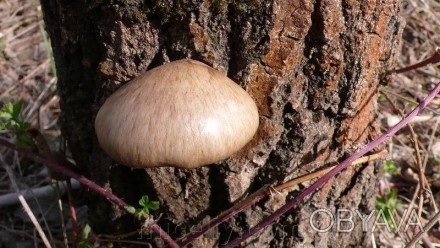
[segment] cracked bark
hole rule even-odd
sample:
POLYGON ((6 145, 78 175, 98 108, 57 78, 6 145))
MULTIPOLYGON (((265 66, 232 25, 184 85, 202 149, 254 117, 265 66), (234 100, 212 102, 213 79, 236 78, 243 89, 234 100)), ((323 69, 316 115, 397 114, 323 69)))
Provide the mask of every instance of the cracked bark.
MULTIPOLYGON (((134 205, 144 193, 161 202, 161 212, 164 216, 159 223, 175 237, 179 237, 205 223, 245 195, 274 180, 282 180, 288 174, 296 175, 315 169, 304 165, 310 162, 333 162, 351 153, 377 135, 379 131, 375 113, 376 89, 380 83, 386 82, 386 70, 393 67, 403 22, 398 15, 400 1, 353 1, 341 0, 319 1, 270 0, 225 1, 196 0, 190 1, 143 1, 137 0, 87 1, 42 1, 44 17, 52 43, 59 76, 58 87, 62 112, 60 120, 63 132, 76 163, 86 168, 91 178, 134 205), (218 165, 194 170, 181 170, 170 168, 159 168, 133 171, 112 161, 100 149, 94 134, 93 124, 96 113, 107 97, 119 87, 140 73, 167 62, 183 58, 191 58, 202 61, 222 71, 248 91, 257 103, 260 115, 260 126, 256 136, 242 151, 218 165)), ((365 214, 373 210, 377 183, 373 166, 350 168, 333 179, 298 208, 292 211, 276 223, 248 241, 248 246, 323 247, 368 246, 368 235, 358 223, 352 233, 339 233, 333 230, 327 233, 319 233, 310 228, 309 217, 315 209, 325 208, 334 213, 341 208, 356 209, 365 214)), ((194 243, 196 247, 217 246, 254 225, 273 210, 269 201, 256 205, 194 243)), ((107 201, 91 194, 89 198, 90 218, 94 230, 99 233, 118 233, 135 230, 139 225, 134 220, 109 205, 107 201)), ((329 220, 322 218, 318 224, 324 227, 328 225, 329 220)), ((295 190, 286 197, 296 195, 295 190)))

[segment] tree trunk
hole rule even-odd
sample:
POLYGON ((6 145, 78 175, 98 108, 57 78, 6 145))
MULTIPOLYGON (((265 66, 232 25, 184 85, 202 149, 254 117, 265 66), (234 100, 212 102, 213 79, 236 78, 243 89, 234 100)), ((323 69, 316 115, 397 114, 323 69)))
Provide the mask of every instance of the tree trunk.
MULTIPOLYGON (((317 166, 307 166, 309 162, 332 163, 350 154, 380 133, 376 115, 376 93, 379 84, 386 82, 386 70, 393 68, 403 22, 398 15, 400 1, 337 1, 274 0, 220 1, 201 0, 183 1, 145 1, 135 0, 83 1, 58 0, 42 2, 44 17, 52 42, 58 73, 58 87, 62 112, 60 120, 63 132, 76 163, 87 169, 88 176, 97 183, 106 187, 133 205, 145 194, 160 201, 161 206, 159 212, 164 214, 158 223, 174 237, 178 238, 198 228, 248 194, 268 183, 315 170, 317 166), (260 117, 260 126, 253 140, 241 151, 224 162, 194 170, 183 170, 164 167, 144 170, 134 170, 116 164, 100 148, 94 133, 94 120, 98 109, 109 95, 138 74, 162 64, 182 58, 192 58, 203 62, 223 72, 250 93, 258 105, 260 117)), ((369 234, 362 231, 362 225, 357 223, 351 233, 341 233, 334 229, 321 234, 311 227, 309 217, 315 210, 324 208, 335 214, 339 208, 355 210, 367 215, 374 209, 377 184, 374 165, 346 169, 295 209, 282 217, 279 221, 247 241, 249 246, 261 247, 271 245, 278 247, 323 247, 368 246, 369 234)), ((268 200, 261 202, 193 243, 197 247, 218 246, 253 226, 308 184, 306 183, 287 195, 275 193, 279 202, 268 200)), ((96 233, 122 233, 138 229, 140 225, 127 215, 113 207, 104 199, 90 193, 90 220, 96 233)), ((321 223, 324 227, 330 222, 324 218, 321 223)))

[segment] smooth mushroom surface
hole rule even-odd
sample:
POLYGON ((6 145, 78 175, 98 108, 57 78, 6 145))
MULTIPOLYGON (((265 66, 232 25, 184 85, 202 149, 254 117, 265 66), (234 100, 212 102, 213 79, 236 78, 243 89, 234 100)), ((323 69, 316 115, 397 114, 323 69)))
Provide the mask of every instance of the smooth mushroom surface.
POLYGON ((176 61, 157 67, 142 74, 126 84, 119 89, 107 99, 99 111, 95 121, 95 127, 98 140, 103 150, 119 163, 135 168, 140 168, 162 166, 170 166, 182 168, 194 168, 224 160, 239 150, 251 140, 259 125, 258 111, 255 103, 245 90, 220 72, 200 62, 188 59, 176 61))

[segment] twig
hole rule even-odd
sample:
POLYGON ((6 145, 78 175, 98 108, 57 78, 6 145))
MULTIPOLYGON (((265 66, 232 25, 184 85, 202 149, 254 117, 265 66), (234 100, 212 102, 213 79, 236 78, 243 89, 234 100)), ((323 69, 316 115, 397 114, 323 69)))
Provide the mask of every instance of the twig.
POLYGON ((23 196, 20 192, 20 190, 15 180, 15 178, 12 171, 9 166, 5 163, 1 154, 0 155, 0 162, 5 169, 10 179, 11 183, 12 186, 17 193, 19 193, 19 199, 25 211, 34 225, 42 240, 46 248, 50 248, 52 247, 46 236, 46 235, 41 227, 32 211, 23 196))
MULTIPOLYGON (((331 166, 331 167, 323 169, 319 171, 294 179, 282 184, 275 187, 274 188, 274 189, 279 191, 283 190, 288 189, 288 190, 297 185, 306 181, 308 181, 322 176, 330 171, 337 166, 331 166)), ((387 154, 387 150, 383 150, 379 152, 374 154, 357 159, 350 165, 356 165, 373 161, 377 159, 381 158, 387 154)))
POLYGON ((189 244, 202 235, 212 229, 216 227, 222 223, 226 221, 235 215, 243 211, 253 204, 259 201, 264 198, 269 187, 269 185, 265 185, 265 186, 261 188, 247 197, 246 199, 240 202, 235 206, 225 212, 218 217, 213 220, 209 224, 205 226, 198 232, 193 232, 183 240, 180 244, 181 248, 189 244))
POLYGON ((6 90, 1 94, 0 93, 0 97, 3 97, 10 93, 10 92, 14 90, 21 85, 26 85, 27 80, 31 78, 43 68, 46 66, 49 61, 50 60, 46 60, 40 64, 25 77, 15 84, 6 90))
MULTIPOLYGON (((418 104, 417 101, 415 101, 409 98, 396 93, 392 91, 388 90, 383 87, 379 90, 388 94, 401 99, 407 102, 414 104, 418 104)), ((437 115, 437 116, 440 115, 440 112, 432 108, 428 107, 426 107, 426 110, 428 110, 437 115)))
MULTIPOLYGON (((255 192, 248 196, 237 204, 217 217, 199 231, 197 232, 193 232, 179 244, 183 247, 189 244, 202 235, 226 221, 237 214, 243 211, 254 204, 258 202, 264 198, 269 195, 269 189, 268 184, 255 192)), ((305 175, 299 177, 288 181, 272 188, 277 191, 287 190, 291 190, 292 187, 301 183, 312 180, 321 176, 328 172, 336 166, 334 166, 327 168, 323 169, 316 172, 305 175)), ((384 156, 387 152, 384 150, 378 153, 360 158, 353 162, 352 165, 356 165, 364 163, 375 160, 384 156)))
MULTIPOLYGON (((38 198, 42 197, 46 197, 53 193, 53 187, 57 185, 59 186, 60 190, 60 194, 63 194, 66 190, 66 183, 64 182, 57 182, 56 184, 52 184, 41 187, 40 188, 30 189, 27 190, 22 192, 23 196, 26 200, 29 198, 33 197, 38 198)), ((18 197, 18 193, 8 193, 10 194, 0 195, 0 208, 5 207, 19 203, 18 197)), ((75 189, 79 188, 79 183, 76 179, 71 179, 73 189, 74 188, 75 189)))
MULTIPOLYGON (((433 141, 439 124, 439 120, 436 120, 436 122, 431 133, 428 148, 427 150, 431 150, 433 141)), ((436 202, 432 193, 428 195, 431 197, 430 201, 435 211, 435 212, 439 212, 436 202)), ((430 246, 426 245, 429 240, 426 235, 422 235, 422 236, 418 238, 420 240, 421 238, 426 247, 433 247, 432 245, 430 246)), ((407 211, 408 213, 411 212, 415 201, 415 195, 414 195, 412 200, 407 211)), ((427 165, 429 157, 428 155, 424 158, 423 167, 425 169, 427 165)), ((409 217, 410 216, 406 216, 402 223, 406 223, 408 221, 409 217)), ((432 192, 429 184, 426 184, 427 188, 428 188, 429 192, 432 192)), ((416 189, 416 193, 419 190, 420 184, 418 184, 416 189)), ((429 230, 424 229, 425 233, 429 230)), ((437 219, 438 221, 438 218, 433 217, 433 219, 437 219)), ((419 241, 414 241, 415 243, 414 244, 418 242, 419 241)), ((415 239, 416 237, 412 238, 415 239)), ((426 181, 426 176, 425 179, 426 181)), ((430 226, 429 229, 431 228, 430 226)))
MULTIPOLYGON (((41 239, 30 234, 25 231, 21 230, 18 230, 12 229, 0 223, 0 228, 4 229, 6 231, 15 235, 16 235, 33 240, 35 241, 33 242, 42 242, 42 240, 41 239)), ((63 244, 63 241, 58 240, 54 240, 53 243, 58 244, 63 244)))
POLYGON ((140 230, 136 230, 134 231, 133 231, 126 233, 114 235, 104 234, 98 234, 96 235, 98 239, 108 239, 119 240, 124 239, 131 236, 138 234, 139 234, 140 230))
POLYGON ((76 248, 78 247, 78 228, 76 212, 73 199, 73 193, 72 186, 70 182, 70 179, 68 179, 67 181, 66 179, 67 187, 67 191, 69 206, 69 210, 71 218, 72 226, 72 239, 73 247, 76 248))
MULTIPOLYGON (((408 212, 411 212, 413 208, 413 204, 416 199, 417 194, 419 198, 418 205, 418 213, 419 219, 421 219, 422 211, 423 210, 424 194, 426 192, 431 192, 429 184, 426 184, 426 177, 424 173, 425 167, 426 167, 427 159, 422 163, 420 155, 418 140, 414 130, 411 124, 409 122, 408 126, 412 139, 413 144, 415 149, 416 161, 418 169, 419 184, 417 185, 416 190, 409 207, 408 212)), ((394 103, 388 96, 388 95, 382 92, 385 98, 396 112, 402 116, 404 116, 403 113, 394 103)), ((429 194, 430 198, 435 210, 437 211, 437 207, 433 198, 433 194, 429 194)), ((410 215, 406 215, 401 223, 406 223, 409 219, 410 215)), ((432 140, 431 138, 429 146, 433 145, 432 144, 432 140)), ((436 129, 438 124, 437 120, 435 128, 436 129)), ((423 240, 424 244, 428 240, 423 240)), ((435 134, 435 130, 434 130, 433 134, 435 134)))
POLYGON ((67 234, 65 226, 64 214, 63 207, 61 199, 61 195, 60 193, 61 191, 58 182, 57 182, 53 185, 55 185, 55 190, 57 195, 57 199, 59 211, 60 221, 61 223, 62 235, 64 242, 64 244, 65 248, 69 248, 67 234))
MULTIPOLYGON (((41 218, 38 219, 39 223, 43 222, 46 228, 48 236, 50 242, 53 243, 54 240, 50 226, 47 220, 45 212, 41 206, 40 201, 38 201, 34 195, 31 194, 34 192, 30 191, 30 193, 32 196, 32 198, 35 202, 37 209, 34 210, 39 212, 41 214, 41 218)), ((23 173, 21 170, 21 165, 18 153, 15 152, 13 157, 14 159, 14 164, 18 165, 17 166, 17 171, 18 169, 20 173, 20 177, 23 177, 23 173)), ((27 186, 25 187, 28 189, 29 189, 27 186)))
POLYGON ((272 223, 292 208, 299 202, 319 188, 327 182, 331 178, 349 166, 354 161, 385 141, 408 123, 429 104, 440 91, 440 81, 425 99, 417 107, 398 123, 383 134, 369 143, 360 150, 348 158, 314 183, 309 187, 301 192, 301 193, 254 227, 245 232, 242 236, 237 238, 225 245, 225 247, 234 247, 238 245, 243 241, 261 230, 272 223))
POLYGON ((393 72, 397 74, 407 72, 425 66, 429 64, 434 64, 440 62, 440 49, 437 49, 433 55, 429 58, 423 61, 406 67, 399 69, 394 70, 393 72))
MULTIPOLYGON (((419 146, 417 137, 413 127, 412 127, 411 123, 408 123, 408 128, 410 132, 412 141, 414 146, 416 159, 416 162, 418 170, 419 183, 420 185, 418 195, 419 193, 419 207, 423 204, 424 195, 422 194, 426 191, 425 180, 424 171, 422 161, 420 154, 419 146)), ((397 113, 403 117, 404 117, 404 113, 400 110, 388 96, 388 95, 383 92, 382 93, 383 95, 388 102, 397 113)), ((419 218, 421 215, 421 209, 419 208, 419 218)))
MULTIPOLYGON (((110 235, 97 235, 86 239, 92 242, 99 242, 120 243, 125 243, 143 245, 147 247, 152 247, 150 243, 142 241, 125 240, 120 238, 113 238, 112 239, 110 235), (102 237, 100 236, 110 236, 108 237, 102 237)), ((35 242, 39 242, 43 241, 39 238, 35 237, 28 233, 24 231, 20 230, 15 230, 8 227, 4 225, 0 224, 0 227, 10 233, 26 238, 34 240, 35 242)), ((54 240, 54 243, 59 244, 63 244, 63 241, 58 240, 54 240)), ((136 231, 132 234, 134 234, 138 233, 138 231, 136 231)))
MULTIPOLYGON (((121 199, 105 189, 95 183, 82 175, 76 173, 64 166, 54 161, 47 159, 41 155, 32 151, 26 149, 18 148, 13 144, 5 140, 0 139, 0 145, 16 151, 28 158, 46 165, 50 167, 53 170, 66 176, 70 178, 73 178, 80 182, 97 193, 103 196, 108 200, 126 211, 131 214, 134 214, 134 208, 126 203, 121 199)), ((152 223, 150 227, 155 232, 171 247, 175 248, 180 246, 159 226, 155 223, 152 223)))
POLYGON ((408 243, 406 247, 409 248, 413 247, 416 243, 418 243, 425 233, 429 231, 440 218, 440 212, 437 212, 424 227, 423 231, 421 231, 408 243))
MULTIPOLYGON (((431 151, 433 143, 434 138, 437 131, 438 126, 440 122, 438 118, 435 123, 431 133, 429 142, 427 150, 430 151, 431 151)), ((439 210, 437 206, 437 202, 436 202, 433 194, 432 193, 428 195, 430 195, 432 207, 434 208, 435 212, 438 212, 439 210)), ((427 155, 424 160, 423 165, 424 170, 425 170, 429 159, 429 155, 427 155)), ((432 192, 432 191, 429 184, 427 184, 429 191, 432 192)))
MULTIPOLYGON (((89 240, 93 242, 100 242, 115 243, 119 243, 124 244, 122 243, 131 244, 140 245, 143 247, 153 248, 152 247, 152 245, 150 243, 142 241, 128 240, 113 239, 101 238, 90 238, 89 240)), ((125 247, 124 245, 123 247, 125 247)))

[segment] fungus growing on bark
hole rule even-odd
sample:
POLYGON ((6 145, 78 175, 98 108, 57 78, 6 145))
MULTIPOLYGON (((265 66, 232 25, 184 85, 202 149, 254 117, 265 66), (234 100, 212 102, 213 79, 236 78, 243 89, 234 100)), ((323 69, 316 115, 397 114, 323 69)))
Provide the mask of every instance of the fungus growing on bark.
POLYGON ((163 166, 170 166, 182 168, 194 168, 223 160, 235 153, 251 140, 258 127, 259 121, 258 111, 255 103, 245 90, 218 71, 200 62, 188 59, 184 59, 169 63, 150 70, 123 86, 107 99, 99 111, 95 121, 95 127, 98 140, 103 150, 119 163, 135 168, 141 168, 163 166))

